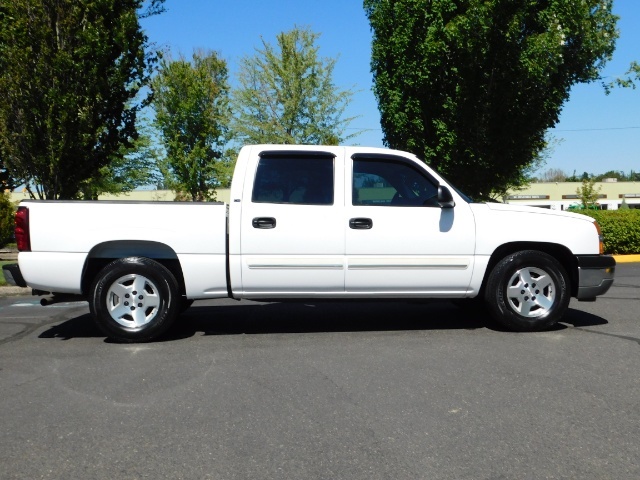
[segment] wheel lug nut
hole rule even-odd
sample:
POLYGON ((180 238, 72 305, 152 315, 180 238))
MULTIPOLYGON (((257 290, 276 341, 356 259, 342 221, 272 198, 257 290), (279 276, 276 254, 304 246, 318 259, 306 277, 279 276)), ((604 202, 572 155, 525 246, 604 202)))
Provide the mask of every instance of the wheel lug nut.
POLYGON ((536 290, 535 293, 538 294, 541 292, 538 290, 536 290))
POLYGON ((141 295, 138 297, 141 301, 143 299, 143 295, 141 295))
POLYGON ((133 293, 132 291, 133 295, 137 295, 137 291, 133 291, 133 293))
POLYGON ((127 294, 125 294, 125 298, 130 298, 130 296, 127 292, 127 294))
POLYGON ((130 309, 131 311, 135 310, 135 306, 131 306, 130 309))
POLYGON ((532 296, 532 301, 535 301, 536 299, 535 295, 533 298, 532 296))
POLYGON ((129 302, 124 302, 124 304, 125 306, 129 306, 129 302))
POLYGON ((529 299, 528 295, 527 297, 526 295, 524 299, 526 300, 524 301, 526 301, 530 300, 529 299))
POLYGON ((143 305, 144 304, 140 303, 139 302, 138 307, 142 307, 143 305))
POLYGON ((525 290, 521 290, 521 294, 525 294, 525 290))

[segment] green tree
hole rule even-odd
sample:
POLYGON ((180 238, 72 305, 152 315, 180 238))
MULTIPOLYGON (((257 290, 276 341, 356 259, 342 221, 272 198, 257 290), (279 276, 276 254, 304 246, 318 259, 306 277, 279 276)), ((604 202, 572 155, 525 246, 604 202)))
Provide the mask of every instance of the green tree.
POLYGON ((611 170, 601 174, 593 176, 593 178, 596 182, 600 182, 607 178, 614 178, 618 180, 619 181, 626 181, 627 177, 623 171, 619 171, 611 170))
POLYGON ((320 35, 305 28, 297 28, 278 34, 275 46, 262 39, 263 49, 257 49, 256 55, 242 58, 237 79, 239 86, 234 92, 235 121, 233 127, 239 139, 246 143, 321 144, 335 145, 355 136, 360 132, 345 135, 345 130, 353 119, 343 117, 346 108, 350 102, 353 94, 352 90, 341 90, 333 83, 333 75, 336 59, 319 57, 316 41, 320 35))
POLYGON ((0 193, 8 190, 12 191, 18 186, 20 182, 12 177, 10 173, 0 158, 0 193))
POLYGON ((153 104, 156 114, 155 120, 167 157, 160 163, 165 185, 178 193, 178 198, 186 197, 194 201, 210 200, 215 199, 215 188, 227 182, 229 163, 225 154, 225 146, 229 140, 229 126, 231 115, 229 104, 229 88, 226 62, 215 53, 195 52, 190 62, 184 58, 176 60, 163 60, 158 73, 151 83, 154 95, 153 104))
POLYGON ((130 146, 137 136, 136 117, 143 104, 131 102, 147 81, 157 56, 146 51, 148 44, 138 19, 161 12, 163 0, 13 0, 0 6, 0 156, 13 178, 24 179, 34 197, 50 199, 69 199, 81 196, 81 187, 91 179, 98 179, 112 161, 122 160, 124 146, 130 146))
POLYGON ((0 191, 0 247, 5 246, 12 238, 14 230, 14 223, 15 207, 11 201, 9 194, 2 191, 0 191))
POLYGON ((578 194, 583 208, 587 209, 591 209, 596 208, 597 202, 599 198, 601 187, 595 188, 595 180, 591 179, 587 180, 586 179, 582 181, 581 185, 576 191, 577 196, 578 194))
POLYGON ((96 176, 82 182, 80 189, 81 196, 85 199, 97 199, 100 194, 106 193, 118 195, 124 193, 130 192, 138 187, 156 184, 160 181, 160 173, 158 169, 158 163, 160 159, 160 154, 155 142, 153 126, 145 117, 137 121, 138 136, 128 145, 122 144, 117 155, 113 157, 107 166, 101 168, 96 176))
POLYGON ((578 176, 576 170, 574 170, 572 175, 567 177, 565 181, 568 182, 581 182, 586 180, 590 180, 593 176, 593 175, 587 172, 583 172, 583 174, 578 176))
POLYGON ((527 182, 525 172, 530 169, 546 146, 545 132, 557 123, 562 106, 568 98, 572 84, 599 80, 601 69, 612 54, 617 36, 616 25, 617 17, 611 13, 611 0, 439 0, 364 0, 364 6, 373 31, 372 66, 375 93, 380 108, 384 142, 391 147, 409 150, 443 173, 471 195, 488 194, 527 182))

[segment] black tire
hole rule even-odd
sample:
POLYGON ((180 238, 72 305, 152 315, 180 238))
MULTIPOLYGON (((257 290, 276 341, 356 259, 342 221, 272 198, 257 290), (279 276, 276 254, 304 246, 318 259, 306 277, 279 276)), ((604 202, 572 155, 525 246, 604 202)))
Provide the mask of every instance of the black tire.
POLYGON ((551 256, 543 252, 532 250, 527 250, 510 254, 498 262, 489 275, 485 291, 485 297, 490 313, 501 324, 514 331, 538 331, 547 329, 559 321, 568 308, 570 297, 570 287, 567 273, 561 264, 551 256))
POLYGON ((97 276, 92 285, 89 297, 90 310, 98 326, 104 334, 111 338, 127 342, 142 342, 151 340, 166 332, 180 312, 181 302, 180 290, 174 275, 165 267, 156 261, 143 257, 130 257, 116 260, 108 264, 97 276))

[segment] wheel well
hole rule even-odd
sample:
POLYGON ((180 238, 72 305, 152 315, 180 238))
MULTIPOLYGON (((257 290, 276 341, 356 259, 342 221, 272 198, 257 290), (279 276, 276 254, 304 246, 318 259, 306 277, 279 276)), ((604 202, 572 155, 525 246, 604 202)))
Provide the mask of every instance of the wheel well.
POLYGON ((84 295, 88 294, 92 283, 100 271, 111 262, 119 258, 134 257, 144 257, 152 259, 163 265, 172 272, 181 289, 183 295, 185 291, 184 277, 178 257, 171 247, 158 242, 144 241, 111 241, 96 245, 89 253, 83 271, 81 287, 84 295))
POLYGON ((534 250, 543 252, 551 256, 559 262, 565 269, 569 277, 569 283, 571 296, 577 295, 578 283, 578 267, 576 258, 569 249, 562 245, 550 243, 524 242, 515 242, 502 245, 493 252, 490 258, 482 283, 481 295, 489 275, 498 262, 510 254, 525 250, 534 250))

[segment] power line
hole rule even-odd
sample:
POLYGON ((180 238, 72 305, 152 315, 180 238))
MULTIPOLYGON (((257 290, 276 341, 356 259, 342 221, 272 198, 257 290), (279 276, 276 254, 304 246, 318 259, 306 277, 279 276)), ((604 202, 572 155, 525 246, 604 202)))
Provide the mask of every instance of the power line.
POLYGON ((619 127, 597 128, 575 129, 558 129, 554 131, 561 132, 579 132, 600 131, 623 130, 640 129, 640 126, 629 126, 627 127, 619 127))
MULTIPOLYGON (((554 131, 559 132, 579 132, 602 131, 625 130, 640 129, 640 126, 628 126, 626 127, 618 127, 596 128, 572 129, 554 129, 554 131)), ((366 128, 352 127, 348 127, 344 130, 359 130, 364 132, 367 131, 382 131, 382 128, 366 128)))

